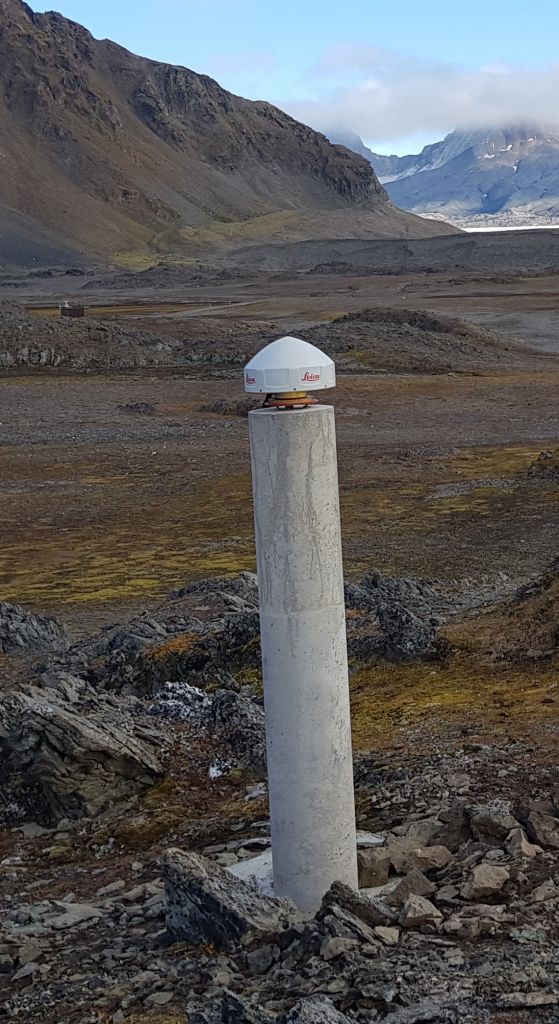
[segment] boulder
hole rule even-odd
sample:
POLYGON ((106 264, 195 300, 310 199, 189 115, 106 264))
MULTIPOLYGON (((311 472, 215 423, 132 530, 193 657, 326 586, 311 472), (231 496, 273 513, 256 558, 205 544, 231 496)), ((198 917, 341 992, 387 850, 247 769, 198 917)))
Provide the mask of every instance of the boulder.
POLYGON ((433 895, 436 891, 436 887, 419 869, 412 869, 406 876, 399 881, 387 898, 387 902, 396 905, 403 905, 410 895, 427 896, 433 895))
POLYGON ((476 901, 496 895, 500 892, 510 877, 510 868, 483 863, 474 867, 469 877, 461 888, 461 896, 468 901, 476 901))
POLYGON ((399 923, 405 928, 411 929, 418 928, 429 925, 434 926, 439 925, 443 918, 442 913, 428 900, 421 896, 411 895, 407 898, 399 918, 399 923))
POLYGON ((492 845, 498 844, 504 841, 511 830, 517 827, 519 823, 512 814, 510 803, 506 801, 496 800, 488 804, 469 807, 467 811, 471 830, 475 838, 482 842, 492 845))
POLYGON ((45 818, 68 816, 95 815, 153 785, 161 776, 163 771, 159 756, 162 743, 160 734, 146 728, 129 711, 125 703, 99 697, 80 679, 63 675, 57 688, 54 684, 44 690, 30 685, 22 692, 11 693, 0 699, 0 752, 3 762, 3 778, 6 787, 15 794, 20 789, 33 789, 40 795, 39 813, 45 818))
POLYGON ((559 818, 551 815, 532 810, 525 822, 526 830, 530 839, 545 849, 559 849, 559 818))
POLYGON ((237 878, 214 862, 195 853, 171 849, 166 852, 161 861, 166 890, 166 921, 169 934, 174 940, 199 945, 210 943, 221 949, 233 947, 242 940, 277 931, 288 924, 290 914, 295 908, 288 902, 259 894, 255 887, 237 878))
POLYGON ((505 851, 513 858, 532 858, 544 852, 541 847, 529 842, 522 828, 519 826, 510 831, 504 844, 505 851))

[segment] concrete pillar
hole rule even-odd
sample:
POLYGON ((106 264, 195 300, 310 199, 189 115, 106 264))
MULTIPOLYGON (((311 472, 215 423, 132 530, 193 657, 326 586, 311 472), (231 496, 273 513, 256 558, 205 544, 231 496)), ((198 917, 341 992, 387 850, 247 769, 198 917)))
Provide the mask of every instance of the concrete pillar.
POLYGON ((259 588, 268 770, 275 894, 290 897, 301 910, 315 911, 332 882, 338 879, 357 889, 357 861, 345 615, 334 408, 318 405, 302 410, 259 409, 249 414, 259 588))

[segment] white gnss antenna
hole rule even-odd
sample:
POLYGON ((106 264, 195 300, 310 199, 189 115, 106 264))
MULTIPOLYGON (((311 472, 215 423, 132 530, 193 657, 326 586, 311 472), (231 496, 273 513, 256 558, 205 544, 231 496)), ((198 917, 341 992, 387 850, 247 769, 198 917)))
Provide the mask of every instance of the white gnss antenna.
POLYGON ((315 346, 298 338, 286 336, 271 343, 254 356, 245 367, 244 376, 245 391, 249 393, 264 394, 268 396, 266 406, 295 408, 315 404, 316 400, 308 396, 308 392, 336 386, 335 364, 329 357, 315 346))

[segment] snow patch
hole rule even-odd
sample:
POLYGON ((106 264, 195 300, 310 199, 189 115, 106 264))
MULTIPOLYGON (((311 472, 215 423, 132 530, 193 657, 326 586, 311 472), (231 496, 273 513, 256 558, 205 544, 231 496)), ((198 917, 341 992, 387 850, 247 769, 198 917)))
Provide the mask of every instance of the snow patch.
POLYGON ((229 873, 242 880, 251 884, 262 894, 268 896, 274 896, 273 877, 273 868, 272 851, 269 849, 263 853, 253 858, 248 859, 231 866, 226 869, 229 873))

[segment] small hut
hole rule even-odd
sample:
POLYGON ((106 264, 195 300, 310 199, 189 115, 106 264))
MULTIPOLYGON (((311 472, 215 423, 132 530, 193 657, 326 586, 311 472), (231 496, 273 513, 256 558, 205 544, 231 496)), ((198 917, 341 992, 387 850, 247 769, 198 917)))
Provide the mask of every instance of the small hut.
POLYGON ((85 318, 88 313, 88 307, 83 305, 71 304, 67 300, 59 305, 59 316, 66 318, 85 318))

